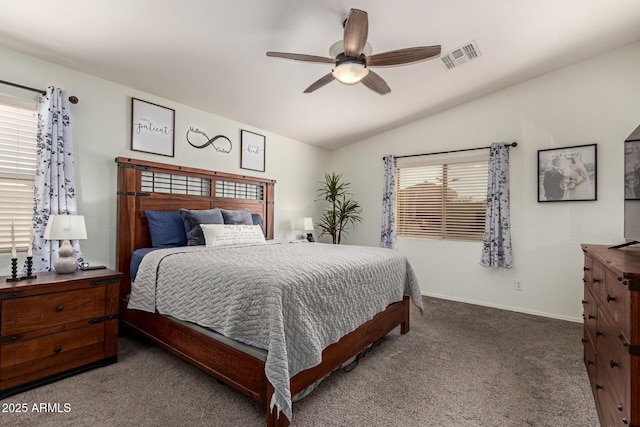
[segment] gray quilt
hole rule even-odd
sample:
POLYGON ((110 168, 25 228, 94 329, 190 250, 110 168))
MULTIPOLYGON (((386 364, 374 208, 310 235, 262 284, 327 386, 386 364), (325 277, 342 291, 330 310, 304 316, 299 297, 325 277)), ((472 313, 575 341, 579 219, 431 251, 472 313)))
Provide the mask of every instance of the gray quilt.
POLYGON ((290 420, 292 415, 289 381, 297 373, 320 363, 322 350, 355 329, 394 302, 400 301, 404 295, 409 295, 413 303, 422 310, 422 300, 416 277, 407 259, 395 251, 382 248, 314 243, 272 242, 266 244, 215 248, 202 246, 158 250, 147 254, 142 261, 132 290, 128 308, 161 313, 222 331, 226 336, 251 342, 268 350, 264 373, 275 389, 270 405, 276 405, 290 420))

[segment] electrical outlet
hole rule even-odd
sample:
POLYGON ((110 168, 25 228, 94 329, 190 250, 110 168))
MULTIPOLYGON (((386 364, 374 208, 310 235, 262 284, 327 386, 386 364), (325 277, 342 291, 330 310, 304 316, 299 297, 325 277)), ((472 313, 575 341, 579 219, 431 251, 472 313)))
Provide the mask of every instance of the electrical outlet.
POLYGON ((523 280, 521 279, 515 279, 514 282, 514 289, 519 291, 523 291, 524 289, 523 284, 523 280))

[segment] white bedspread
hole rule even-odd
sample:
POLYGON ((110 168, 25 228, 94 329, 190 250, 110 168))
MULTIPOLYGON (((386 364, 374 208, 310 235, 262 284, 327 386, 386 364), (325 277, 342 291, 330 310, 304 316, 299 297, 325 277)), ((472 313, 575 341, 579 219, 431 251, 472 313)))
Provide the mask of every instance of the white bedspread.
POLYGON ((422 300, 416 277, 407 259, 395 251, 382 248, 314 243, 269 242, 261 245, 225 247, 191 247, 157 250, 146 255, 141 264, 132 290, 128 308, 170 315, 179 319, 222 330, 225 335, 254 342, 268 350, 264 373, 275 389, 270 405, 276 405, 290 420, 292 414, 289 381, 297 373, 320 363, 323 349, 364 323, 393 303, 409 295, 413 303, 422 310, 422 300))

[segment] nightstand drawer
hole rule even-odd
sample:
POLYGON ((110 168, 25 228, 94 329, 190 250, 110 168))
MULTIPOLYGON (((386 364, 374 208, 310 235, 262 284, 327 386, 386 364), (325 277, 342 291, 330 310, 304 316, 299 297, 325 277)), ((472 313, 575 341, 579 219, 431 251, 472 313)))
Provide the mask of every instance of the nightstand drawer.
POLYGON ((104 348, 104 334, 105 326, 102 322, 94 325, 70 331, 53 334, 35 339, 24 340, 13 343, 3 344, 0 348, 0 380, 4 381, 13 378, 25 375, 52 367, 59 366, 71 361, 101 354, 104 348))
POLYGON ((105 287, 96 287, 66 292, 61 292, 44 295, 2 300, 0 337, 4 337, 30 331, 62 325, 81 320, 104 316, 105 312, 105 287))

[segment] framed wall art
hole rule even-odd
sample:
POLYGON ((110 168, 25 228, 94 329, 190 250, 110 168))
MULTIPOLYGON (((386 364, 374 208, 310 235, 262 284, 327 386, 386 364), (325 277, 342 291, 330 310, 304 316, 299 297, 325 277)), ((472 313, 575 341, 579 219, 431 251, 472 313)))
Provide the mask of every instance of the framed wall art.
POLYGON ((597 200, 597 144, 591 144, 552 149, 538 150, 538 202, 569 201, 592 201, 597 200))
POLYGON ((175 110, 138 99, 132 97, 132 129, 131 150, 138 151, 167 156, 174 157, 175 138, 175 110))
POLYGON ((245 130, 241 130, 241 168, 246 169, 263 172, 265 171, 265 156, 266 140, 265 136, 245 130))
POLYGON ((625 173, 625 200, 640 200, 640 141, 635 140, 631 141, 625 141, 625 155, 624 159, 625 173))

